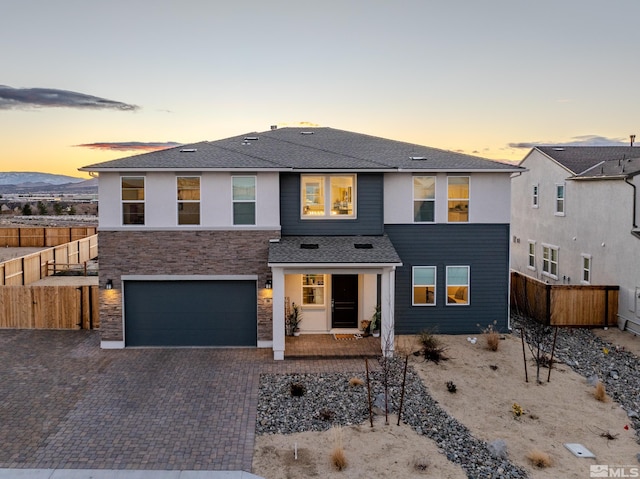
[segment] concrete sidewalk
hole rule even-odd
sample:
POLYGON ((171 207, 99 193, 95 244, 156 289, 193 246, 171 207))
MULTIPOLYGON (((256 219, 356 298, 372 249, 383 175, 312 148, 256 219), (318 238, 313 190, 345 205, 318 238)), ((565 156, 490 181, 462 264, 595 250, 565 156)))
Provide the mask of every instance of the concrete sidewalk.
POLYGON ((171 471, 149 470, 119 470, 97 469, 0 469, 0 479, 264 479, 259 476, 247 472, 239 471, 171 471))

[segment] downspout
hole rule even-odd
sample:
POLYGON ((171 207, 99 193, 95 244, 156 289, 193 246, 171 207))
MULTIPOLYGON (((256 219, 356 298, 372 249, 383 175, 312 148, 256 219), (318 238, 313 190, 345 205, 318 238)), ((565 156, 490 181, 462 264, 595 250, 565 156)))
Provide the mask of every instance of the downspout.
POLYGON ((637 228, 636 220, 637 202, 636 186, 633 182, 629 182, 629 176, 628 176, 626 177, 625 177, 624 181, 632 187, 634 192, 633 195, 632 222, 633 228, 637 228))

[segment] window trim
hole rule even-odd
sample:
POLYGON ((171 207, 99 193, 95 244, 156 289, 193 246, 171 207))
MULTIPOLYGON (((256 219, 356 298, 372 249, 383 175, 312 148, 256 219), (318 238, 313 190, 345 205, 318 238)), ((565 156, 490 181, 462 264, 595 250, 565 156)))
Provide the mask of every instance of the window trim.
POLYGON ((177 175, 176 178, 176 225, 180 227, 199 226, 201 225, 202 215, 202 180, 200 175, 177 175), (179 188, 178 183, 181 178, 198 178, 198 200, 181 200, 178 198, 179 188), (181 203, 198 203, 198 223, 180 224, 180 216, 179 209, 181 203))
POLYGON ((447 296, 446 306, 470 306, 471 302, 470 301, 471 297, 470 296, 470 265, 447 265, 446 268, 445 289, 445 293, 447 296), (466 303, 449 302, 448 299, 449 277, 449 272, 450 268, 466 268, 467 272, 467 285, 457 284, 451 286, 466 286, 467 290, 467 299, 466 303))
POLYGON ((471 194, 471 175, 447 175, 447 209, 446 207, 447 214, 447 223, 470 223, 471 217, 470 218, 471 194), (468 186, 468 193, 467 198, 449 198, 450 178, 468 178, 467 188, 468 186), (450 221, 449 201, 467 201, 467 219, 464 221, 450 221))
POLYGON ((309 173, 300 175, 300 195, 299 199, 300 215, 300 220, 352 220, 357 219, 357 179, 358 175, 354 173, 344 174, 337 173, 333 174, 316 174, 309 173), (350 215, 331 215, 331 177, 347 177, 352 179, 352 183, 351 200, 353 213, 350 215), (305 196, 304 177, 317 177, 322 179, 323 197, 325 210, 323 215, 304 215, 304 208, 305 196))
POLYGON ((318 273, 303 273, 300 278, 301 282, 300 284, 301 288, 301 306, 308 308, 314 308, 323 309, 326 307, 327 281, 327 275, 318 273), (306 288, 322 289, 322 303, 305 303, 305 298, 304 289, 306 288), (306 276, 322 276, 322 285, 304 285, 306 276))
POLYGON ((559 276, 559 248, 558 246, 542 243, 542 269, 541 274, 556 280, 558 280, 559 276), (552 250, 556 252, 556 260, 555 262, 551 260, 552 255, 551 254, 552 250), (555 263, 556 269, 556 274, 551 273, 551 265, 555 263), (549 258, 545 258, 545 250, 549 250, 549 258), (548 263, 548 268, 546 267, 546 263, 548 263))
POLYGON ((437 187, 437 176, 433 175, 427 175, 419 174, 412 176, 412 193, 413 199, 412 204, 414 213, 413 214, 413 223, 418 224, 431 224, 436 222, 436 209, 437 187), (433 187, 434 191, 433 199, 428 199, 416 198, 416 188, 415 179, 417 178, 432 178, 434 183, 433 187), (433 203, 433 220, 429 221, 416 221, 415 216, 415 205, 417 201, 424 202, 429 202, 433 203))
POLYGON ((420 265, 412 267, 412 280, 411 284, 412 296, 412 306, 421 307, 432 307, 437 305, 437 267, 429 265, 420 265), (433 294, 433 303, 416 303, 415 298, 415 286, 433 286, 434 291, 433 294), (428 268, 433 269, 434 273, 434 285, 416 285, 415 280, 415 273, 416 269, 426 269, 428 268))
POLYGON ((147 217, 146 204, 146 199, 147 195, 146 188, 146 175, 120 175, 120 219, 122 226, 127 227, 145 226, 147 217), (143 183, 142 187, 144 199, 142 200, 125 200, 123 197, 123 189, 124 191, 123 182, 126 179, 135 179, 142 179, 143 183), (124 204, 143 204, 143 221, 141 224, 135 223, 124 223, 124 204))
POLYGON ((566 185, 563 181, 563 183, 556 183, 555 186, 554 216, 565 216, 566 208, 566 185), (558 192, 559 187, 562 187, 562 197, 559 196, 558 192), (563 205, 561 211, 559 209, 559 204, 563 205))
POLYGON ((583 253, 581 255, 581 275, 580 284, 591 285, 592 267, 592 255, 583 253), (585 260, 588 260, 588 268, 585 268, 585 260), (584 279, 585 275, 585 272, 587 272, 588 279, 586 280, 584 279))
POLYGON ((257 200, 258 194, 257 175, 245 174, 231 174, 231 225, 234 227, 252 227, 258 225, 257 216, 257 200), (253 178, 254 196, 253 200, 238 200, 234 199, 234 178, 253 178), (253 223, 249 224, 238 224, 235 222, 234 207, 236 203, 254 203, 254 219, 253 223))
POLYGON ((531 202, 532 200, 531 207, 534 208, 539 208, 539 183, 535 183, 533 184, 532 185, 532 189, 531 194, 532 192, 531 202))
POLYGON ((533 271, 536 271, 536 241, 532 240, 528 240, 528 250, 527 254, 528 258, 527 268, 533 271), (532 253, 531 249, 533 245, 533 251, 532 253), (531 264, 533 261, 533 265, 531 264))

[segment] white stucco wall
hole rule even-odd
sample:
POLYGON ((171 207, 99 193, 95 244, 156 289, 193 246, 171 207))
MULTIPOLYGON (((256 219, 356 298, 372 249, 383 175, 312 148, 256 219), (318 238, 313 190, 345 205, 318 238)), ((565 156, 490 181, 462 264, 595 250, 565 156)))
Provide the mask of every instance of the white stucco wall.
MULTIPOLYGON (((508 223, 510 219, 510 175, 503 173, 472 173, 464 176, 470 176, 469 223, 508 223)), ((384 224, 413 224, 413 176, 421 176, 413 173, 389 173, 384 175, 384 189, 385 193, 384 206, 384 224)), ((434 174, 424 173, 423 176, 436 176, 436 194, 435 223, 447 223, 447 175, 442 173, 434 174)))

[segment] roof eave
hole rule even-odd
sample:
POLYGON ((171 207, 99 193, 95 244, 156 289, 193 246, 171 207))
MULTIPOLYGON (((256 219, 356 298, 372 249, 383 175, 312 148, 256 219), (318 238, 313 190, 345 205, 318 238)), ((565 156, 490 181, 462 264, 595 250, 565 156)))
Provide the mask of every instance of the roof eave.
POLYGON ((337 263, 333 262, 329 263, 315 262, 293 263, 276 263, 269 262, 268 267, 291 268, 307 268, 311 267, 320 268, 343 268, 347 267, 352 268, 369 268, 367 269, 386 267, 399 267, 404 264, 400 262, 376 263, 350 263, 346 262, 342 263, 337 263))

